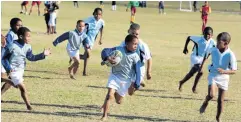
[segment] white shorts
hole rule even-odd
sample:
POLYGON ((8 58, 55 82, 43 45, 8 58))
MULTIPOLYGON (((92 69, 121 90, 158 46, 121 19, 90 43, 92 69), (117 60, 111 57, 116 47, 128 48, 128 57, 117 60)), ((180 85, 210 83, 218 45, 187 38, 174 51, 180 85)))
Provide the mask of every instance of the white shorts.
POLYGON ((127 92, 128 92, 128 88, 130 87, 131 83, 131 81, 123 81, 116 77, 115 75, 111 74, 110 75, 108 81, 107 88, 111 88, 116 90, 116 91, 120 96, 124 97, 127 92))
POLYGON ((228 90, 229 80, 229 75, 225 74, 215 74, 209 73, 208 80, 208 85, 212 85, 213 84, 217 85, 217 87, 223 89, 224 90, 228 90))
MULTIPOLYGON (((145 75, 146 69, 145 71, 145 66, 142 66, 140 70, 141 75, 140 73, 141 77, 141 80, 140 78, 141 82, 144 81, 145 75)), ((136 80, 136 75, 134 75, 131 79, 132 82, 135 82, 136 80)))
POLYGON ((3 66, 2 64, 1 67, 1 73, 6 73, 6 71, 4 67, 3 66))
POLYGON ((57 12, 54 12, 50 13, 50 18, 48 24, 50 26, 56 26, 55 20, 57 16, 56 13, 57 12))
POLYGON ((190 56, 191 62, 191 67, 192 67, 196 64, 202 64, 203 58, 204 57, 198 56, 194 55, 196 54, 191 54, 191 58, 190 56))
POLYGON ((68 54, 70 58, 77 57, 75 58, 80 59, 79 56, 79 50, 71 50, 69 44, 68 44, 66 48, 68 54))
POLYGON ((11 80, 15 86, 20 84, 25 80, 23 78, 24 70, 17 70, 19 71, 14 71, 10 73, 10 76, 11 80))

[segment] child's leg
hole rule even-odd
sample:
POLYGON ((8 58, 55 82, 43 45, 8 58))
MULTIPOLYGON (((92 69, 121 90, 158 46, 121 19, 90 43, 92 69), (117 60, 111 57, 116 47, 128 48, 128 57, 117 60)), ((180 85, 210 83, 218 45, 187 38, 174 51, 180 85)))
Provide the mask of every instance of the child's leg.
POLYGON ((38 16, 40 16, 40 6, 41 5, 37 4, 38 10, 38 16))
POLYGON ((79 59, 78 59, 75 57, 73 57, 73 59, 74 63, 68 68, 70 77, 71 79, 75 79, 73 75, 75 75, 79 66, 79 59), (72 72, 73 69, 73 74, 72 72))
POLYGON ((6 82, 6 84, 5 82, 1 89, 1 95, 2 95, 10 88, 11 88, 12 85, 6 82))
POLYGON ((55 35, 57 33, 56 30, 57 22, 57 18, 56 16, 55 21, 54 31, 55 35))
POLYGON ((179 82, 179 88, 180 92, 182 89, 182 85, 188 80, 198 71, 199 67, 198 65, 200 64, 195 64, 197 65, 194 65, 187 75, 180 81, 179 82))
POLYGON ((104 103, 102 107, 103 107, 103 115, 101 119, 103 121, 107 120, 107 115, 109 108, 110 103, 113 98, 114 98, 115 90, 116 89, 108 88, 108 92, 105 99, 104 103))
POLYGON ((128 89, 128 93, 131 97, 133 95, 136 90, 134 87, 134 83, 132 83, 130 87, 128 89))
POLYGON ((27 96, 27 92, 25 87, 23 83, 22 83, 18 85, 19 88, 21 93, 21 97, 22 97, 26 105, 28 110, 32 110, 32 108, 29 101, 27 96))
POLYGON ((215 94, 215 90, 216 84, 211 84, 213 85, 209 85, 208 88, 208 95, 207 95, 205 100, 200 109, 200 113, 204 113, 206 109, 207 105, 208 107, 208 102, 213 99, 213 98, 215 94))
POLYGON ((13 86, 14 86, 14 85, 10 79, 5 78, 1 78, 1 82, 4 82, 9 84, 13 86))
MULTIPOLYGON (((87 66, 90 56, 90 50, 88 54, 88 52, 85 48, 84 56, 84 62, 83 76, 87 76, 87 66)), ((79 57, 82 59, 83 57, 79 57)))
POLYGON ((116 92, 115 91, 114 97, 115 95, 115 99, 117 104, 121 104, 122 102, 123 97, 121 96, 116 92))
POLYGON ((27 14, 27 5, 23 6, 25 7, 25 14, 27 14))
POLYGON ((202 28, 202 32, 203 32, 206 26, 207 20, 208 19, 203 18, 202 21, 203 23, 202 28))
POLYGON ((30 9, 29 15, 30 15, 32 11, 33 5, 32 5, 30 9))
POLYGON ((216 118, 217 122, 220 122, 220 116, 223 111, 224 104, 225 90, 224 90, 220 88, 218 90, 218 99, 217 103, 218 101, 217 109, 217 113, 216 118))
POLYGON ((203 72, 199 72, 196 76, 195 79, 194 84, 192 88, 193 93, 198 93, 196 91, 196 87, 200 79, 203 74, 203 72))

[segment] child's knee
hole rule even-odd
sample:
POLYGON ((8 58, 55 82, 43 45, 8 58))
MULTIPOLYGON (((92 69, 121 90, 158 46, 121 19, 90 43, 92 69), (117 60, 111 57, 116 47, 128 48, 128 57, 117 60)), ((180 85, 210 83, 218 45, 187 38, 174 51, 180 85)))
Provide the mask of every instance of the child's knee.
POLYGON ((214 94, 209 94, 211 95, 207 95, 207 99, 210 100, 212 100, 214 98, 214 94))

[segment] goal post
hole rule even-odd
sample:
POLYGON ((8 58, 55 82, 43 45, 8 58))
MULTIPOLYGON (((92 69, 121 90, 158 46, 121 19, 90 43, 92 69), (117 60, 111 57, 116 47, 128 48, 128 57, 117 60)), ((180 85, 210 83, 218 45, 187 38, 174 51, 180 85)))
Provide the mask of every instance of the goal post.
POLYGON ((182 11, 188 12, 192 12, 192 2, 190 1, 180 1, 180 6, 179 10, 182 11))

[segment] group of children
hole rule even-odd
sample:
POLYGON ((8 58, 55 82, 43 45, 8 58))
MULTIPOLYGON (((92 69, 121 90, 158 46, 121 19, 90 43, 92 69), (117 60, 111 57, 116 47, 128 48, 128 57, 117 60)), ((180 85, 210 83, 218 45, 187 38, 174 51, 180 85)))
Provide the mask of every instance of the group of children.
POLYGON ((194 83, 192 90, 195 93, 197 93, 196 87, 203 73, 202 67, 209 56, 213 57, 212 58, 211 63, 208 68, 209 73, 208 78, 208 95, 207 95, 205 100, 200 109, 200 113, 204 113, 208 104, 208 103, 215 95, 215 90, 217 86, 218 88, 218 100, 216 120, 220 122, 220 116, 223 110, 224 105, 224 99, 225 93, 228 89, 229 81, 229 75, 234 74, 237 69, 237 62, 236 58, 234 54, 228 46, 231 40, 231 36, 227 32, 223 32, 219 34, 218 35, 216 41, 217 39, 217 45, 213 38, 212 40, 213 33, 213 29, 210 27, 206 27, 203 32, 203 36, 189 36, 186 41, 183 52, 185 54, 189 53, 187 48, 190 41, 191 40, 194 44, 193 51, 190 57, 191 61, 191 69, 184 78, 180 81, 179 82, 179 90, 182 91, 182 87, 184 83, 190 79, 196 72, 197 74, 195 78, 194 83))
MULTIPOLYGON (((213 34, 213 30, 210 26, 203 29, 203 36, 189 36, 186 41, 183 52, 185 54, 189 53, 187 48, 190 41, 194 42, 193 51, 191 55, 191 69, 187 75, 179 82, 179 90, 182 91, 183 84, 188 80, 196 73, 197 73, 192 90, 195 94, 197 92, 196 87, 203 73, 202 68, 207 58, 211 55, 212 59, 212 63, 209 67, 208 85, 208 94, 203 104, 200 109, 200 113, 203 113, 208 105, 208 102, 214 97, 215 87, 218 87, 218 111, 216 117, 217 121, 220 121, 220 116, 223 109, 224 97, 225 93, 228 89, 229 77, 230 74, 234 74, 237 69, 237 62, 234 54, 228 46, 231 40, 231 36, 226 32, 220 33, 217 37, 217 44, 212 38, 213 34)), ((103 61, 107 60, 112 63, 116 63, 113 57, 110 57, 111 52, 117 50, 121 52, 123 56, 121 62, 115 66, 111 67, 111 73, 110 73, 107 85, 108 91, 102 107, 103 113, 101 120, 107 120, 107 115, 110 105, 111 100, 114 98, 117 104, 121 104, 124 97, 127 93, 131 95, 142 86, 145 87, 144 78, 146 74, 147 80, 151 79, 152 56, 149 47, 140 38, 140 26, 132 21, 128 30, 128 34, 123 42, 119 46, 112 48, 104 48, 101 53, 101 57, 103 61), (146 71, 145 64, 148 66, 146 71)), ((25 65, 25 58, 31 61, 35 61, 45 59, 45 57, 51 54, 50 49, 46 49, 41 53, 37 55, 33 55, 30 43, 30 39, 31 31, 26 27, 22 27, 22 20, 18 18, 13 18, 10 22, 10 26, 11 28, 6 36, 7 37, 1 36, 2 42, 2 68, 1 72, 2 76, 2 81, 5 82, 1 90, 2 95, 12 86, 20 89, 21 95, 26 104, 28 111, 32 109, 31 105, 26 94, 26 89, 23 82, 23 77, 25 65), (7 73, 9 75, 3 75, 7 73)), ((70 58, 71 65, 67 68, 71 79, 74 79, 80 63, 81 58, 84 62, 83 76, 87 76, 87 64, 90 57, 90 54, 99 33, 100 35, 99 45, 103 44, 102 43, 103 29, 105 24, 102 18, 102 9, 97 7, 94 11, 92 16, 84 20, 79 20, 77 21, 75 30, 69 31, 62 34, 53 41, 53 45, 56 46, 63 41, 68 40, 66 50, 70 58), (79 51, 82 46, 85 51, 83 55, 79 54, 79 51)), ((132 13, 136 10, 132 7, 132 13)))
POLYGON ((2 43, 1 48, 1 58, 2 62, 1 69, 1 78, 2 82, 5 82, 1 89, 1 95, 2 95, 12 86, 19 89, 21 93, 21 97, 22 97, 26 105, 28 110, 32 110, 32 107, 28 99, 27 95, 27 91, 23 82, 24 81, 23 76, 26 63, 25 59, 27 58, 30 61, 36 61, 40 60, 45 59, 45 57, 51 54, 49 49, 45 49, 42 53, 35 55, 32 53, 32 49, 30 44, 31 40, 31 31, 26 27, 22 27, 22 20, 18 18, 12 18, 10 22, 10 26, 11 28, 7 34, 6 37, 2 35, 1 38, 2 43))

